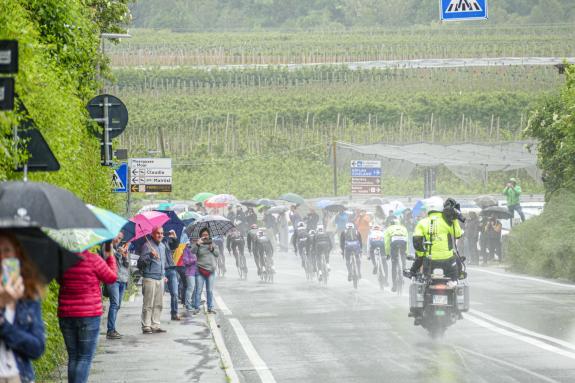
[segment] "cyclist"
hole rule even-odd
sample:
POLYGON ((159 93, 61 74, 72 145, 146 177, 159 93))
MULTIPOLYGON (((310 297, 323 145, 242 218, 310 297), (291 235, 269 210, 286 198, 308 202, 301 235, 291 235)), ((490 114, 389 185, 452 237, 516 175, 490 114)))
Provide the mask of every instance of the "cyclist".
POLYGON ((212 241, 218 248, 222 265, 222 274, 226 273, 225 259, 224 248, 224 240, 223 236, 219 235, 212 237, 212 241))
MULTIPOLYGON (((232 253, 235 259, 236 265, 239 269, 239 255, 244 256, 245 241, 239 229, 235 228, 228 233, 226 241, 226 245, 228 252, 232 253)), ((247 266, 246 264, 244 272, 247 272, 247 266)))
POLYGON ((257 237, 258 228, 257 224, 251 224, 250 229, 247 234, 247 240, 246 240, 249 253, 253 255, 255 264, 256 264, 258 276, 261 274, 261 266, 259 263, 259 257, 257 253, 257 249, 255 245, 257 237))
POLYGON ((377 274, 377 261, 375 255, 375 250, 379 248, 381 260, 385 275, 385 283, 387 286, 388 280, 388 272, 386 254, 385 246, 384 233, 380 225, 375 225, 370 231, 368 239, 369 251, 369 259, 371 259, 373 266, 373 275, 377 274))
POLYGON ((340 238, 340 246, 342 253, 345 258, 348 271, 348 281, 352 281, 351 264, 351 256, 353 253, 356 258, 358 274, 358 278, 361 279, 361 261, 360 256, 362 249, 362 242, 361 235, 352 222, 347 222, 345 231, 341 233, 340 238))
POLYGON ((271 261, 272 266, 270 271, 275 272, 273 265, 273 256, 274 250, 273 245, 270 239, 266 235, 264 231, 260 229, 257 233, 257 237, 255 241, 255 247, 256 251, 254 253, 254 257, 259 257, 259 264, 264 267, 265 263, 265 257, 269 257, 271 261))
POLYGON ((384 237, 386 249, 386 253, 390 255, 391 259, 392 277, 392 290, 394 293, 397 289, 397 283, 396 283, 398 276, 403 279, 403 271, 406 267, 406 257, 408 233, 407 228, 401 224, 399 218, 395 217, 391 222, 391 225, 385 230, 384 237), (401 269, 399 264, 401 260, 401 269))
POLYGON ((302 267, 304 267, 304 257, 308 255, 310 251, 311 244, 309 239, 309 235, 306 228, 305 223, 300 221, 297 225, 297 229, 294 234, 292 238, 292 244, 294 248, 295 253, 300 255, 302 262, 302 267))
MULTIPOLYGON (((322 225, 318 226, 316 235, 314 236, 313 243, 314 253, 316 257, 316 262, 319 266, 322 254, 325 256, 326 264, 326 268, 328 272, 330 270, 329 261, 329 256, 331 251, 333 247, 332 240, 330 234, 324 232, 324 229, 322 225)), ((321 282, 322 275, 321 267, 320 270, 319 279, 321 282)))

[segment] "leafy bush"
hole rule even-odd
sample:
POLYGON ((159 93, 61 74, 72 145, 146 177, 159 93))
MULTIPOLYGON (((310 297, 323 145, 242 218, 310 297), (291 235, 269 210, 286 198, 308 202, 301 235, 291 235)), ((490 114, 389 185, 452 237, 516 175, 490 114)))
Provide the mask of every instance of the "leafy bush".
POLYGON ((541 215, 525 222, 515 227, 508 236, 505 246, 507 257, 512 269, 515 271, 553 278, 562 278, 575 281, 575 237, 573 233, 575 229, 575 193, 564 189, 554 192, 541 215))

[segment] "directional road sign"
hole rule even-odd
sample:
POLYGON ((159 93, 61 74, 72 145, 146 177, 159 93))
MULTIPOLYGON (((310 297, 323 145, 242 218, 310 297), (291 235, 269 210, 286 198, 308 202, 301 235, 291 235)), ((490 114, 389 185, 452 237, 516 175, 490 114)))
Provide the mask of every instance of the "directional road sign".
POLYGON ((126 193, 128 190, 128 163, 124 162, 114 169, 112 177, 112 191, 116 193, 126 193))
POLYGON ((381 168, 381 161, 375 160, 352 160, 350 164, 351 166, 351 190, 352 194, 363 195, 379 195, 381 192, 381 177, 382 173, 381 168))
POLYGON ((0 78, 0 111, 13 110, 14 106, 14 78, 0 78))
POLYGON ((171 158, 134 158, 130 160, 130 173, 129 173, 131 188, 132 192, 172 192, 172 167, 171 158))
POLYGON ((18 72, 18 42, 15 40, 0 40, 0 73, 13 74, 18 72))
POLYGON ((488 18, 488 9, 487 0, 440 0, 441 21, 479 20, 483 20, 488 18))

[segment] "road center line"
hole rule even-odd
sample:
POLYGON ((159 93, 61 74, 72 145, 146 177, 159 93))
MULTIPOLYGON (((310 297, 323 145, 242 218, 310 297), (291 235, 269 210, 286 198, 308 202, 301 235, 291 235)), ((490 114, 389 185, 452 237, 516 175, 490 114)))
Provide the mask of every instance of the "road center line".
POLYGON ((238 338, 241 345, 253 366, 256 372, 260 378, 262 383, 277 383, 271 372, 265 363, 259 355, 256 350, 240 322, 235 318, 229 318, 229 322, 236 334, 238 338))
POLYGON ((524 328, 502 320, 496 318, 492 316, 476 310, 471 309, 469 313, 473 315, 478 316, 486 320, 494 323, 503 327, 506 327, 511 330, 533 337, 548 341, 571 350, 575 352, 575 344, 556 338, 535 332, 529 330, 524 328))
POLYGON ((491 323, 485 321, 474 316, 468 313, 464 318, 480 326, 492 331, 515 339, 547 351, 570 358, 575 360, 575 353, 569 352, 539 340, 523 335, 518 334, 497 326, 491 323))
POLYGON ((546 280, 533 277, 518 275, 514 274, 504 273, 486 270, 479 268, 471 267, 468 269, 475 271, 493 275, 500 276, 513 279, 518 279, 530 281, 555 286, 567 288, 575 289, 575 285, 571 284, 556 282, 546 280))

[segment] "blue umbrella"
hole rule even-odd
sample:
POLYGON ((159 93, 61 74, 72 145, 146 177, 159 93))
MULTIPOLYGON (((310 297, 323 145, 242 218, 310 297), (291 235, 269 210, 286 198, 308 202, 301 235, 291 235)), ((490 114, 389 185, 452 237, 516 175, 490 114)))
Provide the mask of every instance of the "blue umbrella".
POLYGON ((417 201, 413 208, 412 212, 412 216, 415 217, 419 216, 422 212, 426 211, 425 204, 423 200, 418 200, 420 201, 417 201))
POLYGON ((182 231, 185 227, 184 223, 178 216, 175 211, 170 210, 165 211, 160 211, 167 215, 169 219, 163 226, 164 231, 166 235, 170 230, 174 230, 176 233, 179 242, 182 231))
POLYGON ((337 204, 335 202, 327 199, 323 199, 325 200, 321 200, 316 203, 316 207, 320 209, 323 209, 327 207, 328 206, 337 204))

